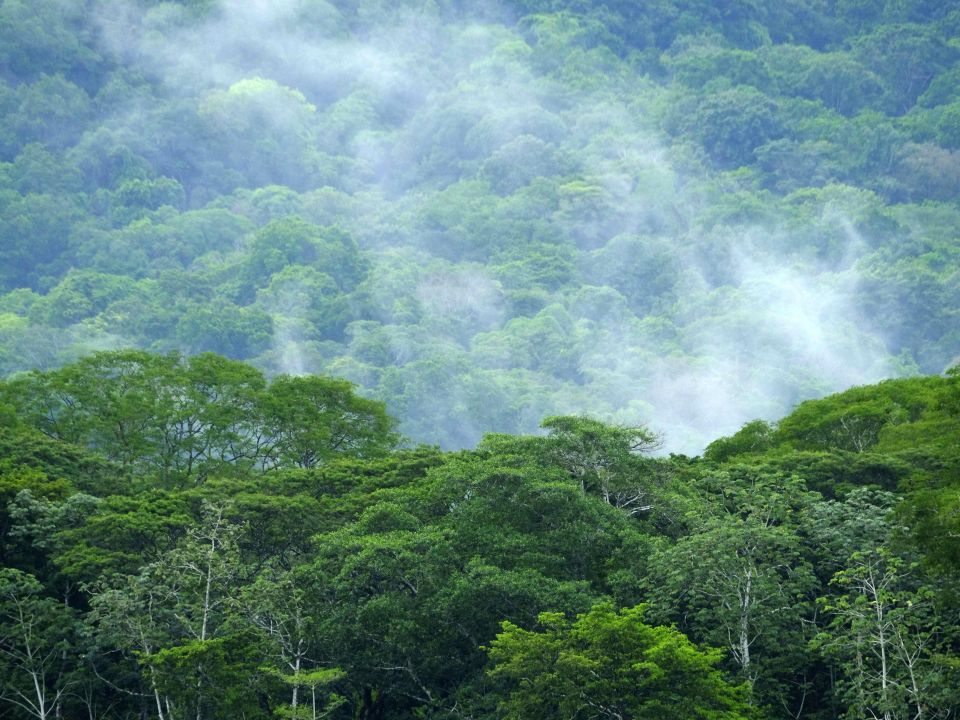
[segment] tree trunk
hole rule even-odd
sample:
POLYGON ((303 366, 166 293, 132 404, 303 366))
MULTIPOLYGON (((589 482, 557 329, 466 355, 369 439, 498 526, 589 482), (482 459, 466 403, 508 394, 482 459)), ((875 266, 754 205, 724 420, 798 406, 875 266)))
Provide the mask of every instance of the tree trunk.
POLYGON ((296 678, 298 678, 301 664, 301 658, 298 648, 298 653, 296 656, 293 670, 295 679, 293 684, 291 705, 293 710, 294 717, 297 717, 298 695, 299 687, 296 678))

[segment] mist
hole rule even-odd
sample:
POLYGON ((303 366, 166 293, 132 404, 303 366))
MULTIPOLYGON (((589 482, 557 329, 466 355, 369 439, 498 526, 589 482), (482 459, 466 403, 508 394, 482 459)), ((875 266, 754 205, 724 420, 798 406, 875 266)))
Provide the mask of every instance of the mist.
MULTIPOLYGON (((699 453, 707 443, 755 418, 774 420, 805 399, 940 364, 954 349, 948 342, 921 368, 901 351, 912 349, 863 306, 864 265, 883 243, 865 219, 881 201, 876 194, 834 182, 783 203, 750 172, 719 166, 697 145, 670 137, 689 98, 650 76, 635 57, 618 58, 567 16, 519 20, 516 8, 489 3, 467 11, 445 3, 382 3, 373 14, 348 3, 224 0, 197 14, 188 5, 111 0, 94 4, 98 48, 135 92, 97 94, 97 128, 88 129, 78 148, 122 143, 152 169, 144 177, 169 178, 183 188, 180 206, 158 199, 152 225, 215 210, 237 220, 221 239, 190 234, 173 269, 224 298, 240 330, 197 336, 183 317, 170 317, 148 342, 118 304, 90 332, 157 349, 214 350, 246 358, 271 373, 330 373, 355 381, 365 394, 384 399, 410 441, 472 447, 485 432, 535 433, 544 415, 585 414, 626 425, 645 424, 663 434, 665 452, 699 453), (260 227, 295 216, 320 229, 283 263, 303 264, 309 274, 250 264, 260 227), (750 205, 749 194, 770 198, 770 208, 750 205), (334 227, 357 244, 334 245, 334 227)), ((161 270, 130 271, 144 293, 160 281, 161 270)), ((109 258, 90 262, 96 272, 111 273, 109 258)), ((922 236, 906 219, 898 232, 922 236)))

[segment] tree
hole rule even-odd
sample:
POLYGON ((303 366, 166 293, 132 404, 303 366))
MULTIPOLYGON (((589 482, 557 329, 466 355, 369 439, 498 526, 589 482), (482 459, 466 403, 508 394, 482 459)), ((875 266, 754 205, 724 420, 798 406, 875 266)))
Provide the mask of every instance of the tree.
POLYGON ((504 327, 488 333, 477 334, 473 340, 474 351, 484 364, 526 368, 530 370, 543 372, 558 378, 575 380, 581 377, 580 358, 574 351, 578 333, 569 315, 559 307, 552 306, 531 317, 519 317, 509 320, 504 327))
POLYGON ((74 611, 56 599, 44 596, 40 583, 33 576, 11 568, 2 568, 0 572, 0 667, 4 668, 5 678, 0 690, 0 700, 17 707, 28 716, 42 720, 63 716, 67 694, 75 680, 73 674, 79 669, 81 628, 74 611))
POLYGON ((537 466, 536 458, 487 457, 468 454, 431 470, 427 477, 400 488, 378 491, 356 522, 319 537, 313 562, 304 571, 309 599, 320 628, 318 644, 327 660, 347 673, 344 681, 360 718, 378 718, 411 711, 418 705, 439 712, 451 712, 464 685, 482 673, 483 656, 477 645, 493 635, 501 619, 529 625, 542 610, 584 611, 596 597, 590 585, 602 583, 603 567, 628 519, 602 502, 584 495, 556 470, 537 466))
POLYGON ((61 502, 44 497, 43 486, 38 484, 40 493, 34 495, 34 490, 28 487, 19 491, 8 507, 10 526, 7 534, 9 563, 30 571, 62 597, 65 604, 75 601, 76 587, 59 573, 54 560, 70 545, 69 531, 84 524, 97 510, 102 500, 84 493, 74 493, 61 502))
POLYGON ((805 663, 805 622, 812 614, 816 579, 797 532, 789 523, 794 516, 805 512, 816 496, 806 491, 800 481, 761 477, 752 482, 737 481, 724 473, 708 479, 704 486, 719 494, 717 507, 704 506, 699 512, 706 515, 693 533, 660 550, 653 561, 647 581, 658 621, 678 620, 680 629, 698 641, 726 647, 731 664, 751 690, 751 701, 759 707, 768 702, 803 705, 806 688, 789 688, 805 663))
MULTIPOLYGON (((113 495, 98 499, 95 513, 84 518, 84 522, 76 527, 60 528, 54 538, 57 550, 50 558, 59 572, 77 586, 96 586, 103 581, 124 575, 135 575, 147 564, 156 560, 175 546, 195 522, 189 511, 187 498, 158 491, 146 491, 133 496, 113 495)), ((82 504, 84 496, 80 496, 81 503, 73 501, 63 505, 82 504)))
POLYGON ((71 229, 82 216, 79 201, 71 194, 31 194, 21 197, 15 193, 10 202, 5 203, 0 223, 0 287, 7 289, 23 287, 40 287, 42 278, 53 271, 66 269, 60 267, 71 229))
POLYGON ((122 351, 95 354, 78 363, 47 373, 32 372, 4 389, 24 420, 51 437, 91 448, 114 460, 128 465, 144 457, 153 439, 150 432, 160 400, 156 390, 177 360, 172 357, 155 356, 139 351, 122 351))
POLYGON ((775 441, 792 441, 800 448, 821 449, 835 448, 861 454, 876 445, 885 426, 906 422, 909 416, 909 410, 894 399, 877 394, 872 397, 862 392, 859 397, 852 392, 848 397, 840 396, 802 403, 789 417, 781 421, 774 437, 775 441))
POLYGON ((340 339, 346 324, 352 318, 348 296, 342 293, 333 277, 312 267, 300 265, 290 265, 271 276, 268 286, 257 291, 257 304, 272 314, 276 326, 283 329, 289 326, 293 330, 285 333, 291 342, 300 336, 340 339))
MULTIPOLYGON (((289 712, 284 712, 282 716, 296 719, 307 718, 318 719, 317 690, 338 680, 344 675, 338 668, 308 667, 311 662, 311 646, 316 635, 315 621, 309 614, 309 603, 304 590, 293 572, 277 572, 273 567, 268 569, 242 590, 241 603, 246 619, 263 638, 271 653, 269 672, 280 677, 291 689, 289 712), (310 714, 306 715, 301 707, 300 691, 303 687, 310 689, 310 714)), ((342 698, 331 696, 320 711, 325 715, 342 702, 342 698)))
POLYGON ((272 221, 260 229, 251 239, 248 251, 239 273, 239 299, 245 302, 253 299, 256 289, 266 287, 273 276, 291 265, 299 265, 312 267, 334 279, 340 290, 348 292, 354 289, 367 273, 368 265, 351 235, 336 227, 320 227, 295 216, 272 221))
POLYGON ((839 684, 840 696, 849 708, 846 717, 891 720, 919 720, 950 716, 958 697, 944 696, 947 664, 937 651, 938 632, 932 606, 932 592, 911 582, 909 568, 884 545, 869 550, 854 552, 847 567, 836 574, 831 582, 842 592, 838 597, 822 597, 819 602, 832 617, 830 624, 816 639, 815 645, 838 664, 843 679, 839 684))
POLYGON ((100 60, 93 50, 82 41, 85 16, 82 5, 78 3, 62 3, 55 0, 41 0, 37 2, 27 2, 23 0, 14 0, 3 4, 0 13, 0 50, 4 65, 21 77, 30 78, 45 73, 70 72, 84 76, 100 60))
POLYGON ((174 354, 163 356, 133 350, 98 353, 56 371, 27 375, 5 389, 23 419, 52 437, 85 446, 138 471, 157 470, 166 477, 195 478, 202 473, 204 464, 254 462, 250 439, 253 433, 249 423, 258 390, 265 384, 261 374, 253 368, 212 355, 201 355, 185 360, 174 354))
POLYGON ((315 108, 300 91, 283 86, 273 80, 260 77, 250 77, 235 82, 226 90, 214 90, 200 101, 198 115, 204 135, 206 153, 242 173, 249 185, 258 186, 276 183, 302 188, 310 182, 309 161, 313 147, 315 108))
POLYGON ((105 586, 90 599, 94 610, 92 618, 104 638, 133 657, 149 688, 161 720, 188 713, 201 720, 213 705, 224 704, 252 690, 237 685, 237 678, 247 671, 236 668, 252 661, 256 652, 227 630, 232 601, 241 583, 242 564, 237 545, 238 528, 226 520, 223 506, 204 504, 200 523, 191 528, 178 545, 143 567, 136 577, 121 578, 115 587, 105 586))
POLYGON ((0 387, 0 397, 17 409, 22 420, 54 438, 82 445, 132 468, 138 475, 158 471, 164 480, 200 482, 213 473, 243 474, 255 468, 311 467, 339 456, 370 457, 383 455, 398 444, 394 420, 387 415, 383 403, 357 396, 350 382, 321 377, 276 377, 268 387, 261 373, 253 367, 206 352, 186 359, 175 353, 162 356, 136 350, 97 353, 65 367, 48 373, 33 372, 0 387))
POLYGON ((713 462, 722 463, 737 455, 748 453, 758 453, 768 450, 772 445, 772 436, 775 429, 770 423, 762 420, 754 420, 744 424, 734 435, 715 440, 705 449, 703 454, 704 458, 713 462))
POLYGON ((272 318, 260 309, 252 306, 240 307, 222 297, 212 302, 187 306, 172 332, 180 347, 191 353, 213 352, 237 359, 250 357, 267 349, 272 341, 274 328, 272 318))
POLYGON ((461 653, 463 643, 441 619, 436 605, 438 592, 449 579, 452 564, 449 538, 439 530, 413 531, 410 526, 416 519, 393 508, 381 508, 367 512, 367 523, 362 517, 358 527, 322 536, 314 562, 303 572, 312 613, 319 623, 317 637, 322 653, 345 672, 357 716, 366 720, 382 719, 387 708, 436 707, 446 689, 438 680, 447 678, 452 666, 461 671, 467 655, 461 653))
MULTIPOLYGON (((174 700, 161 689, 156 653, 166 644, 170 642, 173 620, 170 610, 162 602, 161 589, 146 572, 138 576, 128 576, 113 586, 96 589, 90 600, 91 609, 86 620, 104 647, 132 661, 147 696, 153 703, 159 720, 169 720, 173 717, 172 706, 174 700)), ((96 665, 100 659, 95 657, 92 662, 96 665)), ((149 712, 144 708, 143 715, 149 712)))
POLYGON ((498 716, 512 720, 550 720, 561 717, 575 719, 600 718, 646 720, 687 720, 694 718, 717 720, 735 720, 754 716, 745 702, 745 687, 731 685, 716 667, 721 654, 716 650, 701 651, 676 629, 650 626, 643 621, 643 605, 618 611, 609 605, 597 605, 571 623, 560 613, 541 613, 538 619, 539 629, 527 630, 507 621, 489 647, 490 668, 487 673, 497 684, 498 716))
POLYGON ((692 132, 696 134, 713 160, 722 168, 735 168, 751 164, 754 158, 754 149, 781 135, 782 126, 777 103, 761 92, 749 86, 741 86, 708 95, 700 102, 695 114, 690 118, 692 132))
POLYGON ((955 586, 960 580, 960 569, 956 560, 960 555, 960 513, 956 510, 960 504, 960 489, 953 483, 941 488, 921 488, 911 492, 898 509, 899 518, 909 530, 910 539, 920 551, 928 571, 955 586))
POLYGON ((567 416, 547 417, 540 425, 550 432, 546 455, 555 463, 568 471, 579 484, 582 491, 597 493, 608 503, 632 516, 648 513, 655 508, 658 493, 656 473, 651 473, 649 467, 645 468, 637 455, 655 450, 661 446, 661 438, 646 427, 620 427, 605 424, 587 417, 567 416))
POLYGON ((302 377, 278 376, 270 384, 263 402, 264 428, 272 441, 264 461, 267 468, 280 466, 310 468, 342 455, 361 457, 375 457, 385 453, 397 444, 398 438, 394 431, 395 421, 387 415, 383 403, 355 395, 353 384, 346 381, 316 376, 302 377))
POLYGON ((908 111, 925 91, 935 76, 948 68, 957 58, 957 51, 942 39, 931 26, 908 23, 891 23, 877 28, 871 33, 862 35, 854 41, 854 54, 886 84, 886 103, 893 114, 899 115, 908 111))

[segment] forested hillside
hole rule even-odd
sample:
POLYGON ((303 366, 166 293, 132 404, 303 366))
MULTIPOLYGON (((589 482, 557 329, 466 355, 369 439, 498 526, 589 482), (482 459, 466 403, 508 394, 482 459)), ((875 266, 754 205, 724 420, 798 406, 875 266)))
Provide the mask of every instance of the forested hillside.
POLYGON ((960 708, 960 0, 0 0, 0 717, 15 720, 319 720, 956 720, 960 708))
POLYGON ((343 381, 280 376, 269 382, 253 367, 207 353, 189 358, 126 351, 97 354, 59 370, 28 373, 0 387, 0 717, 17 718, 261 720, 266 718, 461 719, 837 720, 955 718, 960 707, 960 512, 960 373, 890 381, 803 404, 776 424, 758 420, 710 444, 702 458, 650 456, 659 438, 646 428, 608 425, 582 416, 550 416, 539 436, 487 435, 475 450, 401 449, 381 403, 358 398, 343 381))
POLYGON ((941 372, 960 354, 958 252, 960 173, 960 6, 953 0, 630 1, 280 0, 3 0, 0 4, 0 374, 59 367, 96 350, 136 347, 153 351, 212 352, 249 361, 268 374, 318 372, 356 382, 365 396, 384 401, 407 437, 448 448, 473 447, 485 431, 533 433, 545 415, 586 412, 614 423, 650 423, 664 434, 667 450, 694 452, 753 418, 775 419, 802 400, 884 377, 941 372))

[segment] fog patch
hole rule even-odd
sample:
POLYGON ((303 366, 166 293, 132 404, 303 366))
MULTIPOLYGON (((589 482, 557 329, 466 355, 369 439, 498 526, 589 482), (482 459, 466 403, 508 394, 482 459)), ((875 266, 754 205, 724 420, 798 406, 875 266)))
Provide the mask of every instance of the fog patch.
POLYGON ((664 452, 699 453, 713 438, 736 431, 745 422, 757 418, 776 420, 799 402, 860 384, 875 382, 897 373, 880 338, 864 330, 865 324, 852 298, 858 275, 851 268, 820 272, 783 256, 767 254, 752 247, 745 230, 742 246, 733 250, 732 282, 716 287, 706 279, 688 280, 678 295, 683 337, 671 338, 669 329, 635 322, 622 324, 608 318, 602 341, 582 357, 582 365, 594 371, 605 366, 619 378, 616 386, 624 397, 623 408, 633 403, 640 409, 634 420, 648 423, 665 435, 664 452))
POLYGON ((428 318, 439 327, 449 327, 466 338, 498 325, 503 321, 503 299, 499 283, 491 279, 482 268, 469 266, 437 269, 430 272, 422 279, 416 290, 416 297, 428 318))
MULTIPOLYGON (((276 373, 334 372, 364 384, 366 392, 390 399, 409 436, 450 446, 474 443, 484 431, 536 432, 542 415, 588 412, 624 424, 647 423, 664 434, 665 451, 693 453, 752 418, 775 419, 803 400, 897 372, 853 301, 858 261, 871 245, 857 229, 856 214, 869 211, 871 194, 851 188, 834 188, 820 207, 787 228, 733 219, 736 173, 714 178, 699 164, 696 148, 666 148, 656 130, 655 109, 643 106, 659 89, 641 77, 612 79, 609 88, 586 82, 578 92, 549 78, 542 69, 562 61, 563 51, 541 48, 504 26, 387 4, 362 37, 351 35, 354 19, 327 2, 224 0, 200 23, 183 6, 105 0, 97 4, 105 50, 120 61, 134 65, 193 108, 214 141, 230 149, 251 123, 290 156, 290 169, 255 165, 255 151, 241 147, 221 161, 253 163, 266 180, 308 190, 292 205, 351 230, 374 266, 357 292, 359 309, 336 305, 326 278, 284 275, 258 294, 256 303, 273 318, 273 346, 262 362, 276 373), (579 256, 583 288, 562 287, 566 281, 516 288, 509 278, 538 278, 536 264, 507 266, 512 243, 555 244, 579 256), (814 256, 793 238, 828 231, 837 246, 825 256, 814 256), (556 351, 537 346, 540 337, 558 343, 556 351), (567 313, 563 326, 552 333, 550 321, 567 313), (515 193, 528 191, 532 199, 510 204, 515 193), (502 262, 498 273, 476 262, 502 262)), ((114 111, 116 132, 135 126, 147 100, 114 111)), ((560 267, 564 253, 540 252, 540 264, 560 267)), ((505 18, 503 9, 489 2, 484 17, 505 18)))

